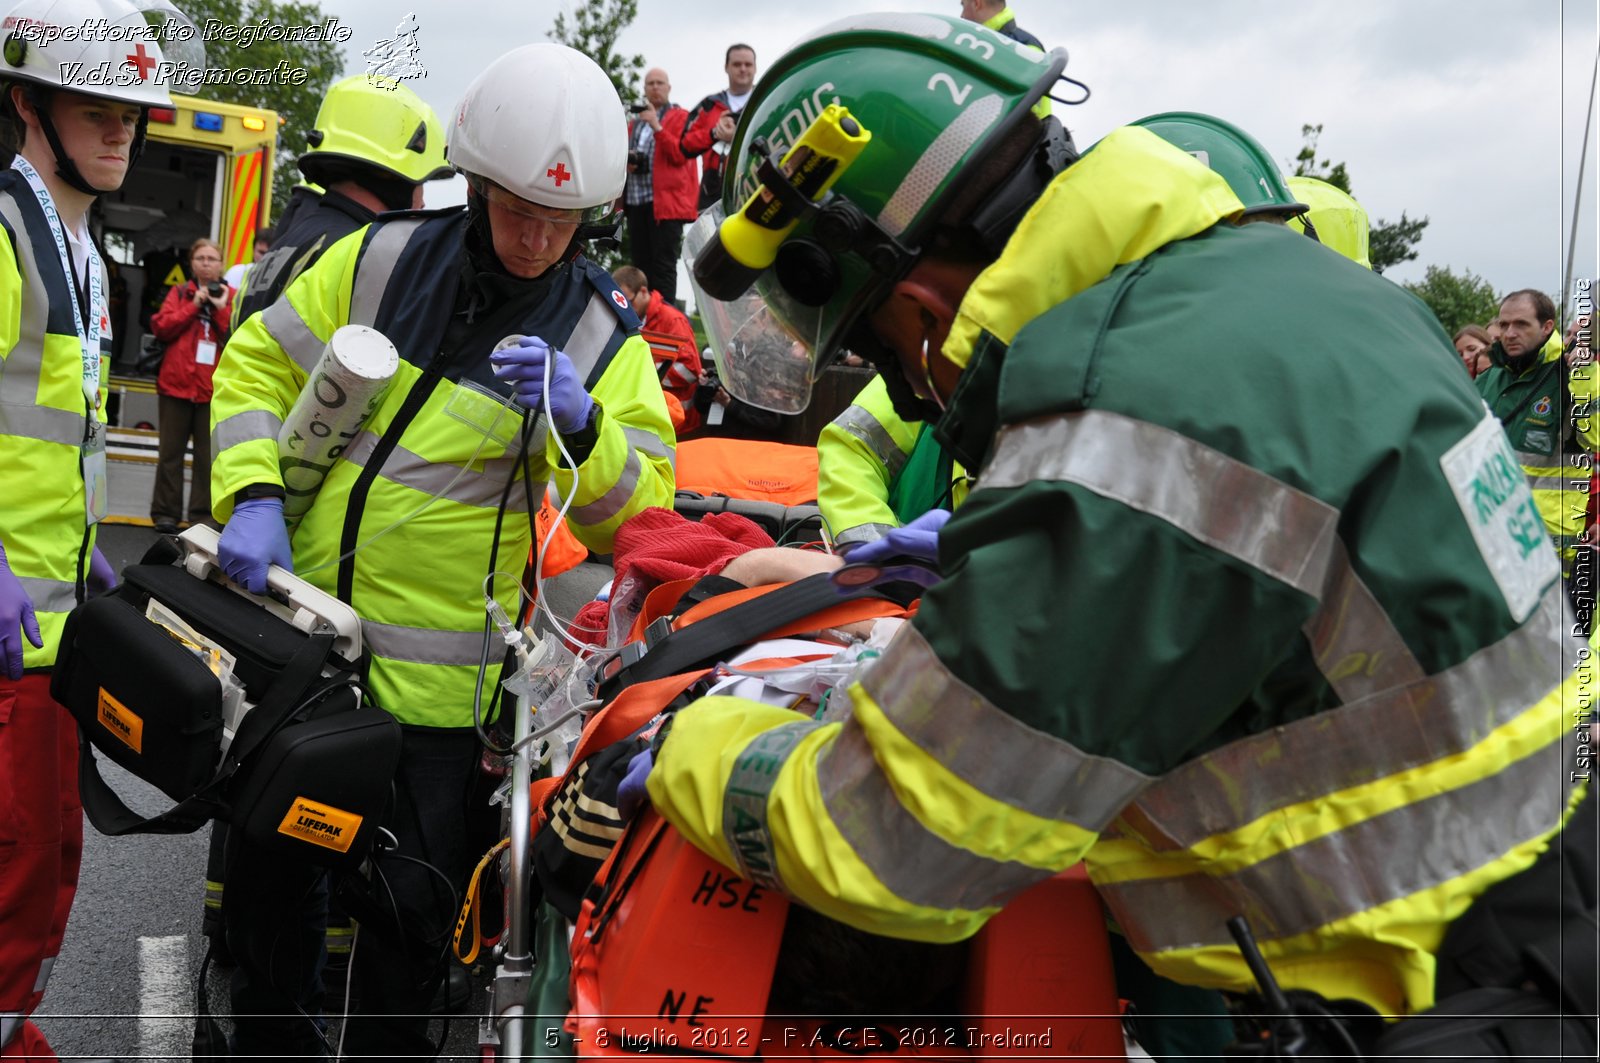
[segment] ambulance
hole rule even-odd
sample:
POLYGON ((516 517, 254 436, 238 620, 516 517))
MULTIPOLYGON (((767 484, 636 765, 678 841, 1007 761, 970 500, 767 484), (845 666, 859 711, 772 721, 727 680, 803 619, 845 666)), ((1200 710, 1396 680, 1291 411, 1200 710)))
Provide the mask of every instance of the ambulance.
MULTIPOLYGON (((114 353, 108 383, 109 522, 147 525, 158 452, 156 378, 160 349, 149 332, 148 321, 170 288, 185 281, 185 253, 195 239, 208 236, 223 250, 224 268, 252 260, 255 232, 269 219, 275 150, 281 119, 273 110, 207 100, 172 93, 173 107, 150 109, 146 149, 118 192, 98 198, 90 222, 107 265, 114 353)), ((186 456, 186 496, 189 460, 186 456)))

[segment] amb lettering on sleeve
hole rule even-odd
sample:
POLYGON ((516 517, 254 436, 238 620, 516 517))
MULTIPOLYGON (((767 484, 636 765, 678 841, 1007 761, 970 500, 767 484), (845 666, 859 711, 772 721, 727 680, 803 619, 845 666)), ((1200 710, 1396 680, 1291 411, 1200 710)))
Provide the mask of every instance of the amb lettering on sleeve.
POLYGON ((98 719, 104 729, 137 753, 142 753, 142 742, 143 722, 142 717, 130 710, 102 687, 99 692, 98 709, 98 719))
POLYGON ((1529 616, 1549 583, 1560 575, 1560 564, 1552 548, 1526 478, 1497 420, 1489 416, 1441 457, 1440 464, 1482 556, 1504 598, 1513 619, 1519 623, 1529 616))
POLYGON ((297 797, 277 829, 279 834, 342 853, 347 852, 353 843, 363 817, 322 803, 314 803, 303 797, 297 797))

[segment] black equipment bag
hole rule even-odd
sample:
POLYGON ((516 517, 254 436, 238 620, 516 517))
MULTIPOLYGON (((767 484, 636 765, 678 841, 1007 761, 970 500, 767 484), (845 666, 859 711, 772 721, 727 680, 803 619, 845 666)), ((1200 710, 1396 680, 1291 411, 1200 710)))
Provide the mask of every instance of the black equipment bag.
POLYGON ((163 540, 137 565, 127 567, 119 587, 76 608, 66 622, 50 689, 80 724, 80 786, 85 813, 98 831, 111 836, 135 833, 190 833, 213 818, 229 821, 255 843, 323 867, 354 868, 364 859, 390 797, 401 741, 399 724, 386 712, 360 702, 360 663, 333 654, 334 633, 309 634, 238 593, 172 563, 178 551, 163 540), (196 654, 144 614, 153 598, 235 657, 233 674, 254 707, 242 720, 225 757, 222 753, 222 683, 196 654), (99 775, 95 749, 179 803, 162 814, 146 818, 132 811, 99 775))

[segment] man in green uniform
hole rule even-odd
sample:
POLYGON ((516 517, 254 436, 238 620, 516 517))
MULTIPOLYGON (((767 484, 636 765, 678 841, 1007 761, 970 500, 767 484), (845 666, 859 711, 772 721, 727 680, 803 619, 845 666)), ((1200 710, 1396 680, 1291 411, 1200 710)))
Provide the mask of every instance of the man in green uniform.
POLYGON ((1034 109, 1066 64, 938 17, 862 14, 811 33, 770 69, 745 112, 721 206, 731 214, 772 173, 753 146, 788 144, 796 119, 838 102, 874 137, 754 282, 771 315, 706 314, 729 323, 712 341, 726 379, 782 385, 735 363, 788 352, 760 334, 774 320, 807 345, 814 373, 845 348, 874 357, 895 397, 939 405, 938 437, 979 481, 938 539, 945 579, 851 690, 852 717, 828 724, 734 698, 707 698, 676 714, 645 783, 655 808, 698 846, 738 872, 859 929, 933 942, 964 938, 1026 888, 1082 860, 1130 944, 1155 971, 1182 983, 1248 992, 1254 984, 1227 925, 1243 915, 1280 983, 1361 1014, 1412 1015, 1458 987, 1445 935, 1487 890, 1535 867, 1581 793, 1562 744, 1581 680, 1556 561, 1505 435, 1461 373, 1450 342, 1424 307, 1396 287, 1280 225, 1231 225, 1245 207, 1220 175, 1143 128, 1119 128, 1078 159, 1058 124, 1034 109))

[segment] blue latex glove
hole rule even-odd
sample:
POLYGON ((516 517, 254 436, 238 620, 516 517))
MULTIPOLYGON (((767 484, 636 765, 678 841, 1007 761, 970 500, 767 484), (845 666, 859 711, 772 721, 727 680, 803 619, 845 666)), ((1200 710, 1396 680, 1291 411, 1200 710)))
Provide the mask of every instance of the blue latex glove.
POLYGON ((643 806, 649 803, 646 781, 653 767, 653 752, 647 747, 632 758, 624 778, 619 785, 617 793, 617 806, 623 821, 630 821, 643 806))
POLYGON ((86 579, 86 587, 90 597, 106 593, 117 586, 118 578, 114 568, 97 545, 92 552, 89 569, 86 579))
POLYGON ((18 577, 10 570, 3 546, 0 546, 0 654, 4 659, 5 674, 13 681, 20 680, 23 674, 23 635, 37 648, 42 648, 43 642, 31 597, 22 586, 18 577))
POLYGON ((876 563, 895 556, 909 556, 937 565, 938 559, 938 538, 940 530, 951 517, 950 510, 934 509, 923 514, 905 526, 893 530, 880 539, 857 546, 849 551, 847 559, 850 563, 876 563))
POLYGON ((518 346, 495 352, 489 356, 497 378, 512 383, 519 403, 529 410, 539 411, 545 404, 545 369, 549 358, 550 381, 547 412, 551 422, 561 434, 570 434, 584 428, 594 401, 586 391, 571 360, 563 353, 553 349, 539 337, 523 337, 518 346))
POLYGON ((218 553, 223 573, 253 594, 266 593, 269 566, 274 564, 293 572, 292 557, 289 537, 283 514, 283 499, 271 497, 245 499, 237 504, 220 537, 218 553))

